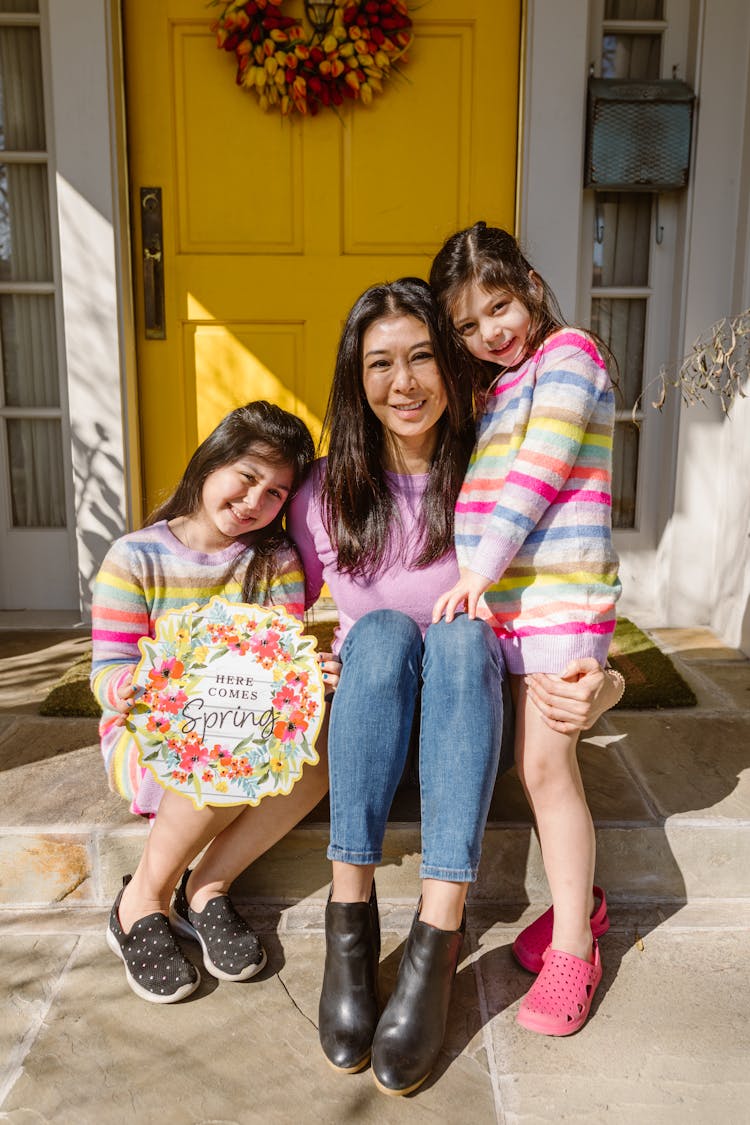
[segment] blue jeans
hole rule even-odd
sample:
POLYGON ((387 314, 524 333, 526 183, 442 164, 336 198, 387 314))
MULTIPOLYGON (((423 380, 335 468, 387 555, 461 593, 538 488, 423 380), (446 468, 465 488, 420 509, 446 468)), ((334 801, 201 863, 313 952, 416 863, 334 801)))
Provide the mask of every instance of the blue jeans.
POLYGON ((421 877, 466 883, 476 879, 484 830, 497 771, 503 732, 503 684, 506 676, 499 644, 487 623, 460 615, 452 622, 429 626, 424 641, 414 620, 394 610, 378 610, 364 616, 350 630, 341 649, 342 675, 331 706, 328 749, 329 756, 331 840, 327 858, 356 865, 380 864, 387 817, 406 761, 416 701, 421 690, 419 761, 421 801, 422 853, 421 877))

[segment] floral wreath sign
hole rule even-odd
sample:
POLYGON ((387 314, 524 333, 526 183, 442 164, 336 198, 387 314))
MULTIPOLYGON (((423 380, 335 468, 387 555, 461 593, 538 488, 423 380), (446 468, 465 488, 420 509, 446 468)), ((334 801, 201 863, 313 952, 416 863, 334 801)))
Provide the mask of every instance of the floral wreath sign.
POLYGON ((370 105, 375 93, 382 93, 384 80, 398 73, 413 39, 413 26, 405 0, 329 0, 320 4, 305 0, 304 11, 312 30, 309 34, 300 19, 282 14, 283 0, 208 0, 213 5, 221 5, 222 12, 212 25, 219 48, 234 55, 237 61, 236 84, 256 94, 262 110, 278 106, 282 115, 298 114, 315 116, 322 107, 338 108, 349 98, 370 105))
POLYGON ((150 769, 160 786, 189 796, 197 809, 207 805, 258 804, 265 795, 289 792, 302 775, 303 763, 315 764, 320 760, 314 746, 322 722, 324 689, 313 636, 302 635, 302 623, 280 608, 232 603, 217 595, 205 606, 192 605, 165 613, 155 621, 155 638, 140 638, 141 659, 134 674, 135 700, 127 725, 137 743, 140 763, 150 769))

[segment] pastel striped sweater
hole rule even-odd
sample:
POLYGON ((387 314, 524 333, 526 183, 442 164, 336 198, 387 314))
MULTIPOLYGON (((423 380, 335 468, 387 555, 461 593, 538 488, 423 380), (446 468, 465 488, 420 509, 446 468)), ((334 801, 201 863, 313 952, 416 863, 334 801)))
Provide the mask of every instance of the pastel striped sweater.
MULTIPOLYGON (((136 745, 124 727, 113 724, 118 713, 113 706, 118 685, 140 660, 139 637, 154 636, 154 621, 167 610, 181 608, 191 603, 206 604, 212 596, 221 594, 231 602, 241 602, 243 576, 254 550, 239 539, 223 551, 207 554, 188 549, 170 531, 165 520, 119 538, 107 554, 95 582, 92 612, 93 653, 91 687, 104 712, 99 729, 103 757, 111 788, 129 800, 133 812, 150 816, 155 812, 163 792, 150 773, 138 764, 136 745)), ((292 547, 279 554, 277 576, 259 602, 279 605, 301 618, 304 608, 304 578, 298 554, 292 547)))
POLYGON ((477 442, 456 507, 456 545, 459 564, 493 580, 482 601, 481 612, 498 635, 510 673, 562 672, 570 659, 591 656, 604 663, 615 624, 615 604, 621 591, 611 533, 611 475, 614 396, 604 360, 590 336, 567 327, 551 335, 523 365, 504 373, 490 392, 478 428, 477 442))

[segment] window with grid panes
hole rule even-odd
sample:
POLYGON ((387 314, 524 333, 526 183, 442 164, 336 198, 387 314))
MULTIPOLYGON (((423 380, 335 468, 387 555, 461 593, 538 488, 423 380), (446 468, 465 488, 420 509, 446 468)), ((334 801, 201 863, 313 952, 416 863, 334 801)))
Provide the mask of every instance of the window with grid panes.
MULTIPOLYGON (((591 327, 610 347, 619 369, 613 469, 613 526, 619 529, 635 527, 641 412, 632 410, 642 391, 645 335, 651 292, 649 286, 653 193, 595 192, 595 236, 593 246, 591 303, 591 327)), ((660 77, 662 40, 666 25, 663 18, 663 0, 605 0, 600 61, 601 78, 655 79, 660 77)))
POLYGON ((0 0, 0 427, 0 446, 4 459, 3 484, 8 503, 6 517, 12 528, 53 528, 66 526, 61 407, 55 315, 55 293, 51 231, 48 157, 46 135, 38 0, 0 0))

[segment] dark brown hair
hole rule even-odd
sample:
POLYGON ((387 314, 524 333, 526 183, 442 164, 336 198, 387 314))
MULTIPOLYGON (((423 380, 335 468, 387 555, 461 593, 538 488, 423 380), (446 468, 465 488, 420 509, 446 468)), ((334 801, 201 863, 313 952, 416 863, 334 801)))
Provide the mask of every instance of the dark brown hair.
MULTIPOLYGON (((498 377, 498 365, 478 360, 470 354, 454 328, 453 316, 462 293, 468 285, 475 284, 488 293, 503 289, 523 304, 530 316, 526 355, 532 355, 551 333, 565 326, 565 321, 554 293, 544 279, 525 257, 515 237, 502 228, 488 226, 481 220, 472 226, 449 237, 433 260, 430 273, 430 284, 439 306, 441 330, 450 342, 452 363, 472 377, 476 389, 481 393, 498 377)), ((587 328, 588 335, 592 336, 602 352, 613 382, 616 363, 608 345, 587 328)))
POLYGON ((322 432, 329 440, 328 457, 322 492, 323 519, 338 555, 340 570, 362 577, 373 577, 399 547, 397 509, 389 488, 384 467, 385 431, 367 402, 363 381, 363 339, 367 330, 374 322, 387 317, 412 316, 426 326, 447 396, 447 407, 439 422, 437 441, 420 510, 418 552, 414 566, 425 567, 445 554, 453 545, 453 510, 472 449, 474 437, 470 383, 459 380, 449 364, 439 331, 437 307, 428 284, 421 279, 409 277, 371 287, 360 296, 348 315, 339 343, 334 376, 322 432))
POLYGON ((290 466, 293 473, 292 489, 275 519, 267 526, 242 538, 254 549, 243 580, 242 598, 247 602, 253 601, 263 592, 268 590, 277 570, 276 554, 282 549, 290 546, 291 542, 284 529, 284 515, 292 495, 303 481, 314 456, 314 444, 307 426, 298 417, 264 400, 257 400, 231 411, 194 452, 174 492, 149 515, 145 525, 195 514, 200 508, 204 484, 210 474, 250 454, 272 464, 290 466))
POLYGON ((462 367, 471 369, 478 388, 485 388, 498 374, 497 365, 484 363, 469 355, 453 325, 453 315, 462 293, 468 285, 475 284, 485 291, 505 290, 525 306, 531 318, 527 343, 528 354, 532 354, 548 335, 565 324, 556 299, 543 277, 534 271, 536 284, 529 275, 533 268, 522 253, 516 239, 502 228, 490 227, 481 221, 449 237, 431 264, 430 282, 440 309, 441 328, 457 351, 463 354, 462 367))

